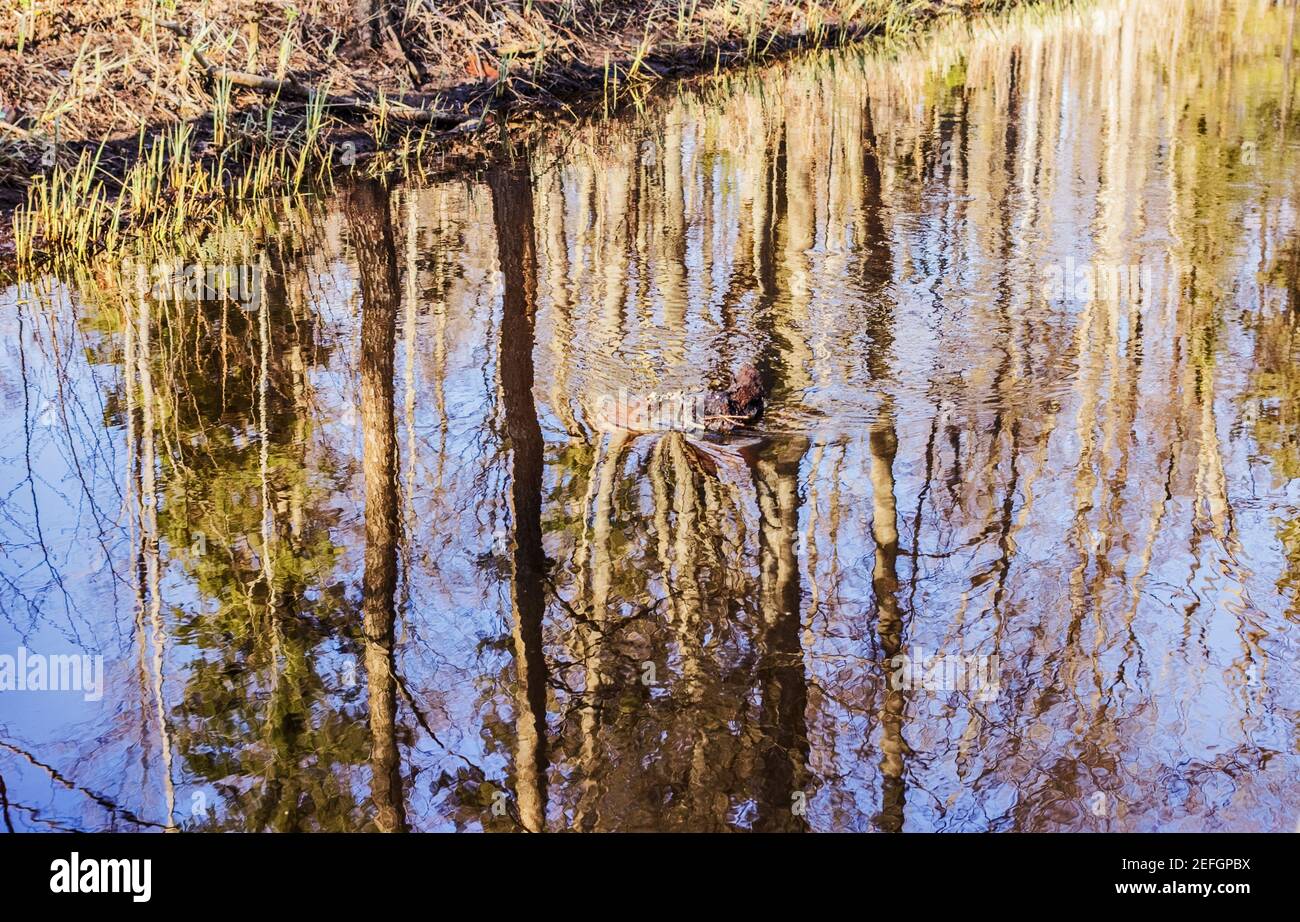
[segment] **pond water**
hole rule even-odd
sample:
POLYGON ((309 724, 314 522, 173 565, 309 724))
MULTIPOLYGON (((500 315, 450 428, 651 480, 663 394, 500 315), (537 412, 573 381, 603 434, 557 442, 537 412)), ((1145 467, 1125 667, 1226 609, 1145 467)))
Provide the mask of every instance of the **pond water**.
POLYGON ((1300 121, 1296 114, 1295 10, 1247 0, 1155 0, 946 26, 907 45, 841 50, 671 88, 618 117, 569 123, 484 176, 341 189, 336 195, 256 210, 200 242, 141 245, 129 264, 90 262, 0 294, 0 823, 18 830, 1294 830, 1300 812, 1298 617, 1300 613, 1300 121), (641 432, 610 427, 601 406, 649 406, 718 388, 751 363, 769 392, 762 418, 724 436, 654 419, 641 432))

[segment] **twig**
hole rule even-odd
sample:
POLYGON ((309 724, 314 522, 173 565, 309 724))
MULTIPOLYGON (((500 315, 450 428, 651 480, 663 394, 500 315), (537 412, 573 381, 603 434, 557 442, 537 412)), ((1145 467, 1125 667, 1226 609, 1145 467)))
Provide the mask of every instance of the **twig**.
POLYGON ((6 120, 0 118, 0 130, 8 131, 23 139, 30 139, 32 136, 30 132, 13 124, 6 120))
MULTIPOLYGON (((152 20, 155 24, 176 34, 189 44, 194 59, 210 79, 226 81, 233 85, 310 101, 319 98, 324 99, 326 105, 330 107, 376 111, 382 108, 377 101, 348 96, 333 96, 299 82, 291 77, 282 80, 227 68, 212 64, 193 41, 190 30, 180 23, 166 20, 152 20)), ((387 100, 385 104, 389 115, 418 123, 440 123, 458 124, 463 120, 457 115, 440 110, 419 108, 387 100)))

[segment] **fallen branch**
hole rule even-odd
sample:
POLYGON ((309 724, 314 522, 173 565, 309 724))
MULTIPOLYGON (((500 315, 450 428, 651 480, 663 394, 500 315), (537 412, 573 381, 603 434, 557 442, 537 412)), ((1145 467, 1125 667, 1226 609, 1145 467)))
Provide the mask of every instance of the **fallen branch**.
POLYGON ((29 131, 11 123, 5 119, 0 119, 0 130, 9 132, 20 138, 27 140, 31 139, 32 135, 29 131))
POLYGON ((455 126, 463 121, 462 117, 448 112, 411 106, 401 102, 371 100, 353 96, 338 96, 326 94, 316 88, 303 84, 292 78, 278 79, 222 67, 210 62, 193 40, 190 30, 181 23, 165 20, 151 20, 157 25, 176 34, 190 47, 194 59, 210 80, 227 82, 233 85, 303 100, 309 102, 322 98, 328 107, 362 110, 373 113, 383 110, 395 117, 422 124, 444 123, 455 126))

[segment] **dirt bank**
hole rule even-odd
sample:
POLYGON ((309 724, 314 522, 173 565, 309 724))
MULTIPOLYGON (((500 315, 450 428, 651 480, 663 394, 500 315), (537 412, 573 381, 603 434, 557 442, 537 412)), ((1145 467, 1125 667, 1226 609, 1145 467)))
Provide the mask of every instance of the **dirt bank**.
MULTIPOLYGON (((7 216, 29 198, 28 215, 47 213, 23 227, 6 226, 0 250, 27 236, 29 249, 103 232, 92 225, 111 219, 103 202, 117 200, 127 184, 165 196, 171 183, 194 182, 192 201, 232 192, 248 195, 296 184, 320 168, 361 164, 376 150, 398 148, 465 157, 489 148, 506 120, 576 105, 626 100, 669 77, 713 70, 806 47, 841 43, 879 32, 905 33, 945 13, 978 13, 1007 6, 1015 0, 448 0, 210 0, 178 6, 173 0, 70 2, 59 0, 0 0, 0 78, 0 214, 7 216), (106 213, 96 216, 80 215, 79 196, 106 213), (156 161, 148 176, 131 179, 131 171, 144 161, 156 161), (168 163, 184 157, 202 169, 168 170, 168 163)), ((140 218, 131 204, 111 211, 117 224, 140 218)))

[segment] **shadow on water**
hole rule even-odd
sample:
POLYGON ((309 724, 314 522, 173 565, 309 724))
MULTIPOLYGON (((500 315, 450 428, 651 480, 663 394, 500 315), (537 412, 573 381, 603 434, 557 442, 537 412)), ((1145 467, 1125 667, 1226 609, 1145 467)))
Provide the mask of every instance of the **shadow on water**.
POLYGON ((140 250, 129 264, 75 266, 0 294, 3 482, 0 486, 0 807, 5 828, 303 830, 1291 830, 1300 811, 1294 628, 1300 613, 1300 359, 1295 10, 1252 1, 1159 0, 943 29, 911 48, 842 50, 677 89, 626 120, 577 124, 486 174, 422 186, 360 183, 331 198, 242 213, 192 251, 140 250), (752 364, 768 395, 760 421, 724 435, 702 430, 689 409, 752 364), (103 687, 35 691, 73 678, 52 656, 103 656, 103 687), (610 425, 609 406, 639 413, 633 429, 610 425))

